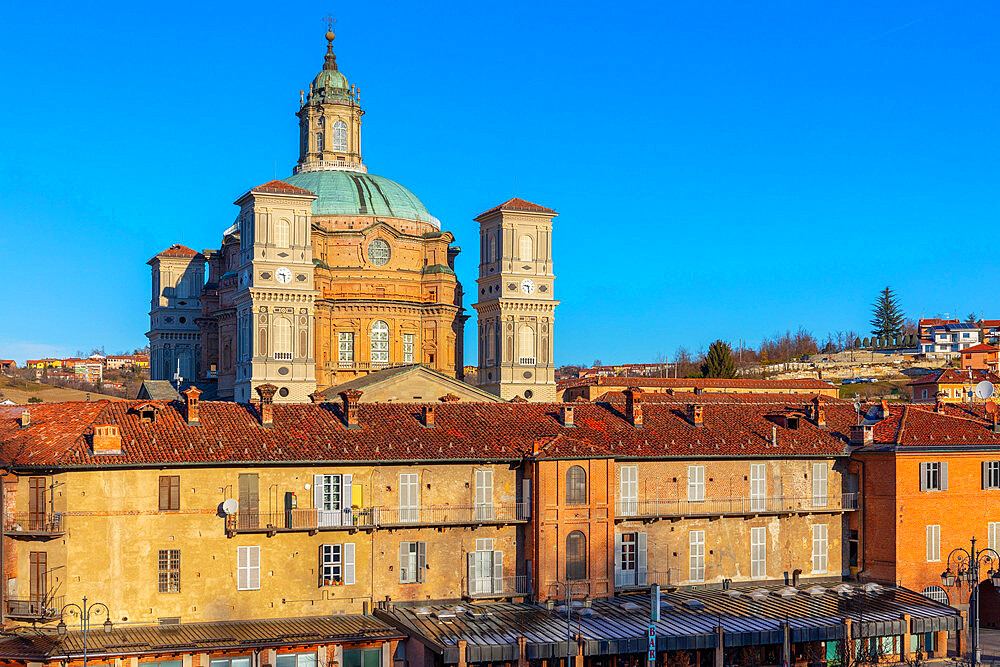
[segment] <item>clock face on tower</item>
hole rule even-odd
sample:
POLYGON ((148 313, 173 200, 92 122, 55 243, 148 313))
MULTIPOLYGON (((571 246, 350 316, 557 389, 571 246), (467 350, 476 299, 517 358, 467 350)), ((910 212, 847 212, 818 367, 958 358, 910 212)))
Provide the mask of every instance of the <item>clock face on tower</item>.
POLYGON ((525 278, 521 283, 521 290, 524 294, 529 295, 533 293, 535 289, 534 283, 531 279, 525 278))
POLYGON ((282 284, 286 284, 290 282, 292 278, 292 273, 287 267, 281 267, 276 271, 275 276, 278 282, 282 284))

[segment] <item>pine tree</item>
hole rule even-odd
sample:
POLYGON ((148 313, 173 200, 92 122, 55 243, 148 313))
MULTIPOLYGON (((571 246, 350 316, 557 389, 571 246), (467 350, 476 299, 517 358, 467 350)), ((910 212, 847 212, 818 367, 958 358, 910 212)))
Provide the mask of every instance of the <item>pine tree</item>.
POLYGON ((869 321, 872 327, 871 332, 876 336, 881 337, 895 335, 903 329, 904 314, 899 304, 898 298, 888 285, 880 293, 872 308, 873 319, 869 321))
POLYGON ((701 367, 702 376, 708 378, 735 378, 737 373, 736 366, 732 358, 731 349, 728 344, 720 340, 716 340, 710 346, 704 362, 701 367))

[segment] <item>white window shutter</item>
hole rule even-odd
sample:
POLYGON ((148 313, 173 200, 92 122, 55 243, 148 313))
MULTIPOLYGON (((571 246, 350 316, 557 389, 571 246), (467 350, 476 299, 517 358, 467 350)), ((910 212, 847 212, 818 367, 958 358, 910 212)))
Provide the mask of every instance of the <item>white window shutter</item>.
POLYGON ((524 479, 522 482, 522 502, 524 505, 524 519, 530 519, 531 515, 531 479, 524 479))
POLYGON ((493 594, 503 594, 503 551, 493 551, 493 594))
POLYGON ((426 558, 426 543, 422 541, 417 543, 417 556, 416 560, 417 564, 416 579, 417 582, 425 582, 426 558))
POLYGON ((352 525, 353 521, 352 502, 353 504, 352 474, 344 474, 342 477, 342 489, 341 493, 342 525, 352 525))
POLYGON ((345 585, 351 585, 355 584, 355 543, 344 543, 342 547, 343 557, 343 579, 345 585))
POLYGON ((314 507, 318 510, 322 510, 323 482, 323 475, 319 474, 314 475, 313 490, 313 499, 314 507))
POLYGON ((637 533, 637 584, 641 586, 646 586, 648 581, 647 570, 647 535, 644 531, 637 533))
POLYGON ((986 489, 990 488, 989 484, 988 467, 988 462, 984 460, 981 464, 982 489, 986 489))
POLYGON ((941 480, 940 489, 943 490, 948 490, 948 462, 946 461, 940 463, 940 476, 941 480))
POLYGON ((260 550, 258 546, 249 547, 248 560, 250 570, 248 578, 248 583, 252 589, 257 590, 260 588, 260 550))
POLYGON ((468 564, 467 571, 469 593, 473 595, 478 593, 477 586, 475 559, 476 555, 475 552, 468 552, 467 557, 468 564))
POLYGON ((919 463, 919 483, 920 491, 927 491, 927 463, 919 463))
POLYGON ((247 562, 248 558, 248 547, 238 547, 238 561, 237 565, 238 573, 238 590, 247 590, 248 568, 247 562))
POLYGON ((409 579, 408 567, 409 561, 409 542, 399 542, 399 579, 400 583, 406 583, 409 579))
POLYGON ((622 558, 622 535, 619 533, 615 533, 615 551, 614 556, 615 578, 615 585, 619 587, 623 585, 622 582, 621 564, 622 558))

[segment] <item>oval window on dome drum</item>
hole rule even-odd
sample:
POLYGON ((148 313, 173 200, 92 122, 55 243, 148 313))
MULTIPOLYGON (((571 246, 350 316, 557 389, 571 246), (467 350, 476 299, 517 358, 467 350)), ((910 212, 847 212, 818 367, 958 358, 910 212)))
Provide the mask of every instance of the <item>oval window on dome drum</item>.
POLYGON ((383 266, 387 264, 390 258, 390 249, 389 245, 385 240, 378 238, 369 243, 367 252, 369 260, 374 266, 383 266))

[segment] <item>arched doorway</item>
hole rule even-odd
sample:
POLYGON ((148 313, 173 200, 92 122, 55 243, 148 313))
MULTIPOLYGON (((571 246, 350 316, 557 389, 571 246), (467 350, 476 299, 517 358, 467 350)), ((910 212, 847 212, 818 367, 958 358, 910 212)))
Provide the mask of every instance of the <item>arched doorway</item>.
POLYGON ((1000 628, 1000 591, 992 584, 991 580, 987 579, 979 585, 978 591, 979 599, 979 607, 980 627, 1000 628))

